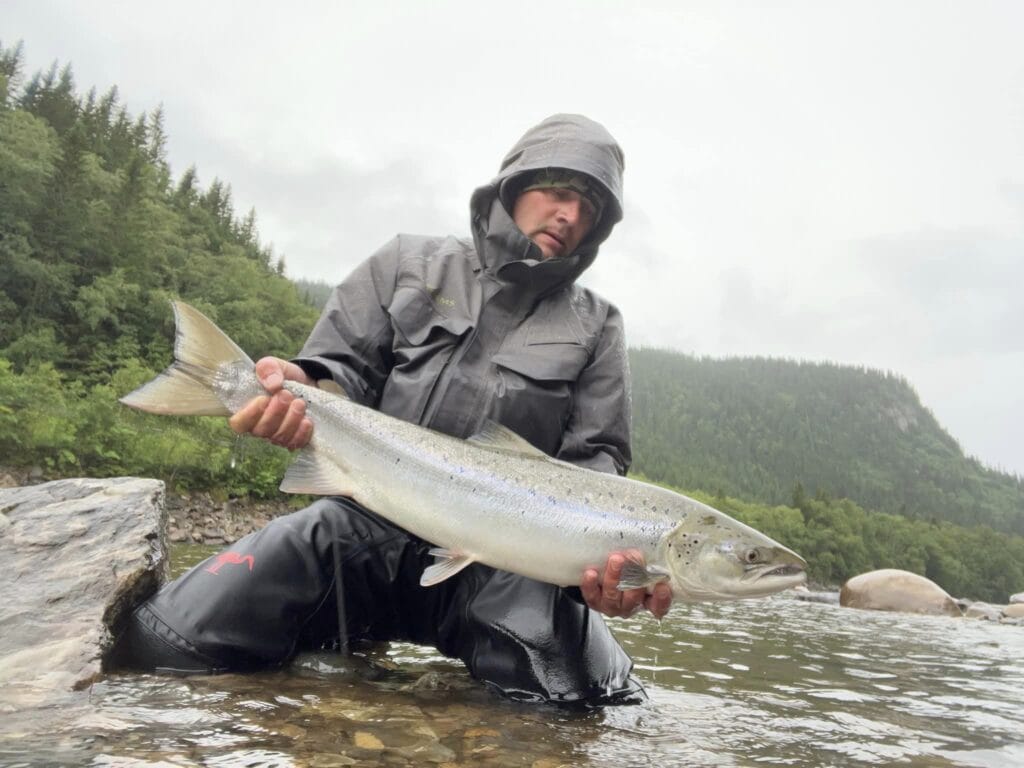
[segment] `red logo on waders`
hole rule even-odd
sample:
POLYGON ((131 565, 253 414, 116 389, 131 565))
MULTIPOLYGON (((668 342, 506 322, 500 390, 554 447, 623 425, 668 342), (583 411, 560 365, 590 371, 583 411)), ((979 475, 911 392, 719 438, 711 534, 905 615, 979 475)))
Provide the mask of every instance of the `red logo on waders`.
POLYGON ((251 555, 241 555, 235 552, 228 551, 218 555, 215 562, 203 570, 215 574, 226 564, 236 564, 247 563, 250 573, 253 569, 254 563, 254 557, 251 555))

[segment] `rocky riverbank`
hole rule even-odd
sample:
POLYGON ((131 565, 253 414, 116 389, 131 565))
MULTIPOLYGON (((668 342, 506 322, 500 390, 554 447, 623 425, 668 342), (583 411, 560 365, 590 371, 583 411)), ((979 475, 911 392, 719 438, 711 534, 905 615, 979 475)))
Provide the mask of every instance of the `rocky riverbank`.
MULTIPOLYGON (((175 493, 168 491, 165 497, 166 521, 165 540, 171 543, 190 543, 214 545, 227 545, 250 533, 263 527, 269 520, 303 506, 303 500, 292 497, 270 500, 234 499, 219 500, 208 492, 175 493)), ((52 479, 39 468, 28 469, 0 467, 0 488, 12 488, 36 485, 52 479)))
POLYGON ((167 520, 167 540, 172 543, 186 542, 211 545, 223 545, 230 544, 242 537, 265 526, 271 519, 290 512, 297 508, 291 500, 268 500, 232 499, 218 501, 206 491, 176 494, 168 493, 166 498, 167 520))

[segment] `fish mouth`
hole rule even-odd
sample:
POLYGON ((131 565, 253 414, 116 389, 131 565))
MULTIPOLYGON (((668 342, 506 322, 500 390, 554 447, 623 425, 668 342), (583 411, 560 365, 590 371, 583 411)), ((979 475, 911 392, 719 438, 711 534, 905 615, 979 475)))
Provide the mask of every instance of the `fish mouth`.
POLYGON ((805 575, 805 571, 803 567, 797 564, 785 564, 773 568, 762 573, 756 578, 777 577, 784 577, 801 575, 805 575))
POLYGON ((752 582, 762 586, 764 582, 778 580, 791 582, 795 584, 804 582, 806 578, 805 567, 798 563, 785 563, 780 565, 760 566, 749 569, 742 579, 747 582, 752 582))

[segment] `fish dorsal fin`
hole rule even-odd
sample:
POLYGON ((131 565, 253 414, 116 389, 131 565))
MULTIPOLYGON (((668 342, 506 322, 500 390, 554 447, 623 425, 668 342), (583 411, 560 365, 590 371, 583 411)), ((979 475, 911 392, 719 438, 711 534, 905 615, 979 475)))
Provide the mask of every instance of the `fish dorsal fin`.
POLYGON ((510 429, 491 420, 486 420, 479 431, 468 439, 468 442, 485 449, 537 458, 549 459, 549 457, 515 432, 510 429))
POLYGON ((316 387, 321 390, 338 396, 346 400, 350 399, 344 389, 335 381, 329 378, 316 380, 316 387))
POLYGON ((434 564, 426 568, 421 575, 420 584, 425 587, 433 586, 453 576, 475 561, 475 557, 456 551, 443 548, 431 548, 428 553, 439 559, 434 564))

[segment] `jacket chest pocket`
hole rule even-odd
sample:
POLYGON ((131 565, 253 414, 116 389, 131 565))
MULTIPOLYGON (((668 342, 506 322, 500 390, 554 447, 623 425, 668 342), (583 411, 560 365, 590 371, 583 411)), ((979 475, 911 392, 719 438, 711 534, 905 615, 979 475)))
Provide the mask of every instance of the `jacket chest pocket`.
POLYGON ((400 286, 396 290, 388 310, 395 333, 394 351, 425 346, 435 346, 446 341, 452 343, 472 327, 472 323, 468 317, 453 313, 443 313, 437 308, 429 295, 421 286, 400 286))
POLYGON ((400 286, 396 290, 388 311, 394 333, 392 345, 394 364, 384 388, 381 409, 388 413, 418 423, 428 399, 438 378, 464 335, 472 328, 472 322, 467 318, 456 314, 446 315, 440 312, 427 292, 417 286, 400 286))
POLYGON ((576 383, 589 358, 589 350, 575 340, 528 343, 516 349, 495 354, 492 359, 496 366, 498 381, 491 413, 502 423, 508 426, 542 450, 550 454, 557 452, 571 412, 576 383))

